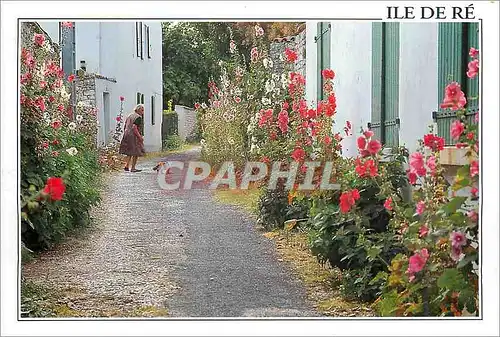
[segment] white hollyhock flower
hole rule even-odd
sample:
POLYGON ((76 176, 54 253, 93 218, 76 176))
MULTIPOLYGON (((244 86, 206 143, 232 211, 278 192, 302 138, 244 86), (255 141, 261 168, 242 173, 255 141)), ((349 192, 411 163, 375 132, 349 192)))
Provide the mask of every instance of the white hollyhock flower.
POLYGON ((269 98, 263 97, 262 100, 262 104, 265 105, 269 105, 271 104, 271 100, 269 98))
POLYGON ((75 130, 76 128, 76 123, 72 122, 70 124, 69 122, 68 128, 71 130, 75 130))
POLYGON ((74 147, 72 147, 66 150, 66 152, 72 156, 76 155, 78 152, 76 148, 74 147))
POLYGON ((273 63, 272 59, 269 59, 268 64, 269 68, 273 68, 273 63))
POLYGON ((266 93, 269 93, 273 91, 275 87, 275 83, 274 80, 270 79, 270 80, 268 79, 265 84, 266 93))
POLYGON ((84 103, 81 101, 80 100, 77 104, 77 107, 80 108, 84 107, 84 103))
POLYGON ((77 115, 76 118, 77 122, 80 123, 82 122, 83 118, 83 116, 81 115, 77 115))
POLYGON ((201 105, 203 109, 206 109, 207 107, 206 103, 203 102, 201 105))

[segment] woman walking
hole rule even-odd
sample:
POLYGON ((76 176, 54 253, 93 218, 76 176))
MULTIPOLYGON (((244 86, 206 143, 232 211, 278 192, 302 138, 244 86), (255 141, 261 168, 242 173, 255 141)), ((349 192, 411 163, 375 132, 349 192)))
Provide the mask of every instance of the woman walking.
POLYGON ((119 153, 127 156, 124 171, 139 172, 142 171, 135 168, 139 156, 143 156, 145 152, 144 147, 144 139, 140 132, 140 128, 143 122, 144 108, 143 104, 139 104, 134 108, 134 112, 129 115, 125 121, 124 132, 120 146, 119 153))

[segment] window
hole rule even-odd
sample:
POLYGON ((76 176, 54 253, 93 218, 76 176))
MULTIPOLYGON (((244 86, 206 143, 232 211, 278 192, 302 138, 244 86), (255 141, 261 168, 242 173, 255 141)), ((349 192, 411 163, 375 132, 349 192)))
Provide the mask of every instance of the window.
POLYGON ((154 125, 155 125, 155 97, 153 96, 151 96, 151 124, 154 125))
MULTIPOLYGON (((136 104, 144 104, 144 94, 137 92, 136 97, 136 104)), ((142 124, 141 123, 140 133, 144 135, 144 120, 142 124)), ((146 111, 144 111, 144 114, 146 114, 146 111)), ((146 110, 145 108, 144 110, 146 110)))
POLYGON ((142 60, 143 58, 143 26, 142 22, 136 22, 136 49, 137 57, 140 57, 142 60))
MULTIPOLYGON (((438 103, 442 102, 446 85, 452 81, 460 83, 462 90, 467 95, 467 108, 466 117, 471 123, 479 106, 477 97, 479 93, 479 78, 470 79, 466 76, 467 64, 471 59, 469 55, 470 46, 478 49, 479 45, 479 28, 478 23, 440 23, 438 31, 438 103)), ((438 135, 445 138, 446 145, 452 145, 454 142, 451 138, 449 130, 452 122, 456 119, 456 113, 448 110, 441 110, 438 108, 433 114, 433 118, 437 125, 438 135)))
POLYGON ((146 40, 146 44, 147 54, 148 59, 151 59, 151 48, 150 31, 150 27, 145 25, 146 40))
POLYGON ((330 59, 331 37, 331 24, 327 22, 319 22, 317 25, 317 36, 315 37, 315 41, 317 44, 317 57, 318 73, 317 77, 318 81, 317 96, 318 101, 324 99, 323 94, 323 89, 324 81, 321 72, 325 69, 330 68, 330 59))
POLYGON ((375 135, 384 145, 395 146, 399 146, 399 113, 398 109, 399 101, 399 23, 395 22, 382 23, 378 22, 372 24, 372 103, 371 120, 369 127, 375 135))

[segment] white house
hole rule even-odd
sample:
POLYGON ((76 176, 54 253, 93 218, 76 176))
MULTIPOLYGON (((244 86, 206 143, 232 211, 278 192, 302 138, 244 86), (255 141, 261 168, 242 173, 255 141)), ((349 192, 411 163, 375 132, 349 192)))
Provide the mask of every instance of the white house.
MULTIPOLYGON (((335 71, 334 87, 337 99, 336 129, 340 132, 348 119, 352 123, 354 135, 346 138, 343 145, 345 156, 356 156, 356 139, 359 129, 370 127, 385 145, 405 145, 411 152, 417 148, 417 140, 429 131, 429 125, 433 125, 439 136, 444 137, 448 146, 453 144, 449 134, 449 127, 455 116, 439 109, 439 104, 443 98, 445 85, 452 80, 458 81, 467 96, 477 96, 479 92, 479 84, 478 79, 471 80, 466 77, 467 63, 470 59, 468 53, 470 47, 479 48, 479 30, 478 23, 415 23, 348 21, 317 22, 309 21, 306 27, 306 93, 308 101, 317 101, 322 87, 321 70, 329 67, 335 71)), ((454 147, 450 146, 441 155, 455 158, 459 157, 454 147)), ((468 114, 472 117, 477 110, 478 105, 477 101, 470 101, 468 114)))
POLYGON ((73 22, 71 28, 62 27, 60 22, 52 21, 37 21, 53 41, 61 44, 62 54, 62 67, 66 74, 73 73, 82 67, 90 74, 95 74, 95 93, 90 96, 98 110, 100 129, 98 139, 99 144, 107 143, 112 139, 111 135, 116 125, 116 118, 120 110, 120 96, 124 97, 124 111, 125 115, 130 112, 137 103, 145 104, 144 126, 145 146, 147 151, 157 151, 161 149, 162 99, 162 36, 161 21, 81 21, 73 22))

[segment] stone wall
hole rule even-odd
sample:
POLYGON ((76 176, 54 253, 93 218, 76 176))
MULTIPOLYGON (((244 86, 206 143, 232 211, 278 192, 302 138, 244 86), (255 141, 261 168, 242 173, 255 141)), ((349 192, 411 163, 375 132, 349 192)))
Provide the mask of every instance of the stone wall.
POLYGON ((197 122, 196 111, 191 108, 179 105, 175 105, 175 110, 178 115, 178 135, 184 140, 188 140, 194 138, 196 133, 196 126, 197 122))
POLYGON ((306 31, 304 30, 297 35, 280 38, 275 39, 270 46, 270 57, 273 61, 274 67, 274 72, 280 75, 283 71, 285 62, 284 55, 285 49, 288 48, 293 50, 298 54, 298 59, 295 64, 295 68, 294 71, 300 73, 305 77, 306 59, 306 31))
POLYGON ((96 80, 95 74, 91 74, 85 73, 80 72, 75 80, 76 90, 76 102, 81 102, 86 106, 96 108, 96 83, 95 78, 96 80))
POLYGON ((21 47, 31 50, 35 48, 34 42, 34 38, 35 34, 44 34, 46 41, 46 46, 49 56, 46 58, 55 62, 60 65, 60 49, 58 44, 52 41, 50 37, 41 27, 38 23, 34 22, 21 22, 21 47))

